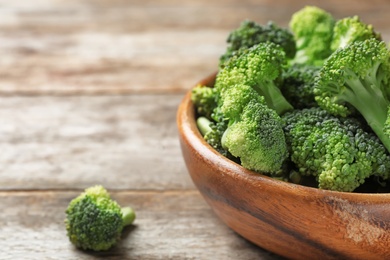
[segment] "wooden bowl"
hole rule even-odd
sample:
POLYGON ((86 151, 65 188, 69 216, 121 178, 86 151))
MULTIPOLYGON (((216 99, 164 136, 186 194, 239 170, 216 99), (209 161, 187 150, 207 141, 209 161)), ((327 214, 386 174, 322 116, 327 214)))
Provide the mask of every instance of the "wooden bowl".
MULTIPOLYGON (((372 194, 337 192, 317 189, 284 182, 245 169, 239 165, 221 155, 205 142, 198 130, 196 125, 194 109, 189 92, 184 98, 177 111, 177 122, 182 152, 188 170, 195 185, 220 219, 240 235, 257 245, 265 249, 285 257, 296 259, 390 259, 390 194, 372 194)), ((216 78, 214 74, 199 83, 211 86, 216 78)))

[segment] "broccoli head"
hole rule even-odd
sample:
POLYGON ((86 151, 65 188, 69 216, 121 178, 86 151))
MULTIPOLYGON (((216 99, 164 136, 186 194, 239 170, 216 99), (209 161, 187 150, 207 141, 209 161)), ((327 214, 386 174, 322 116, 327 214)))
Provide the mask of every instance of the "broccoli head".
POLYGON ((279 172, 288 155, 287 147, 284 136, 282 121, 279 115, 273 110, 268 107, 263 97, 258 94, 252 87, 240 84, 227 89, 221 97, 219 106, 217 110, 220 118, 216 123, 211 122, 204 118, 197 118, 198 127, 204 136, 205 140, 212 145, 218 140, 217 146, 212 146, 220 152, 220 146, 225 151, 234 157, 239 159, 242 166, 248 169, 272 175, 279 172), (224 125, 218 129, 218 124, 224 125))
POLYGON ((388 150, 390 151, 390 140, 389 135, 385 133, 388 109, 390 102, 390 53, 385 43, 372 38, 364 41, 355 41, 343 48, 337 50, 329 57, 320 71, 316 80, 314 92, 316 100, 320 107, 335 115, 343 116, 344 117, 352 113, 355 109, 360 113, 388 150))
POLYGON ((192 89, 191 98, 191 99, 195 106, 197 110, 198 115, 200 116, 204 116, 207 118, 211 118, 211 115, 214 109, 217 105, 217 95, 214 88, 211 88, 206 86, 200 85, 198 85, 192 89))
POLYGON ((281 91, 290 104, 296 109, 308 108, 311 107, 318 106, 315 100, 314 95, 314 89, 315 79, 318 74, 320 67, 310 65, 302 64, 294 64, 287 68, 283 73, 283 83, 281 87, 281 91))
POLYGON ((349 44, 355 41, 362 41, 367 39, 374 38, 381 41, 381 36, 379 33, 375 32, 373 26, 363 23, 357 15, 352 17, 347 17, 337 21, 333 29, 333 38, 331 44, 331 51, 334 52, 339 48, 343 48, 349 44))
POLYGON ((228 46, 226 52, 221 56, 220 61, 221 67, 229 59, 234 56, 235 52, 242 48, 249 48, 260 43, 268 42, 272 42, 280 45, 285 52, 287 58, 294 58, 296 49, 294 38, 291 32, 284 28, 280 28, 274 23, 270 21, 265 25, 260 25, 253 21, 245 20, 240 25, 240 27, 232 31, 229 35, 227 39, 228 46))
POLYGON ((88 249, 96 251, 108 250, 119 241, 124 226, 131 224, 135 218, 135 213, 130 207, 122 208, 114 201, 110 197, 109 193, 101 186, 99 185, 88 188, 80 195, 71 201, 66 211, 66 224, 67 234, 71 242, 77 247, 83 249, 88 249))
POLYGON ((232 155, 240 158, 242 166, 248 169, 269 174, 277 173, 282 167, 283 163, 288 156, 288 152, 283 130, 282 126, 282 122, 280 118, 274 110, 268 108, 265 102, 258 102, 252 99, 244 108, 239 120, 230 125, 225 132, 222 138, 222 145, 227 148, 232 155))
POLYGON ((287 111, 292 109, 291 105, 282 94, 279 88, 281 81, 282 71, 286 61, 285 55, 280 46, 274 43, 269 42, 265 43, 261 43, 250 48, 244 50, 233 56, 217 74, 215 86, 217 92, 222 96, 227 89, 234 87, 237 85, 246 85, 252 87, 258 93, 265 98, 266 103, 270 108, 276 110, 277 114, 282 114, 287 111))
POLYGON ((282 121, 278 114, 272 109, 268 107, 263 97, 258 94, 252 87, 240 84, 226 90, 222 98, 221 111, 228 120, 228 126, 221 139, 222 146, 230 152, 234 156, 240 158, 242 166, 248 169, 260 172, 273 174, 279 171, 288 155, 287 147, 284 136, 282 121))
POLYGON ((317 107, 308 109, 298 110, 287 113, 282 117, 285 123, 284 129, 287 143, 289 147, 292 161, 296 166, 300 174, 304 175, 315 176, 318 182, 318 187, 324 189, 349 192, 354 190, 362 184, 370 175, 375 175, 383 179, 388 179, 390 170, 390 158, 386 149, 377 137, 373 133, 364 131, 362 126, 359 121, 353 118, 338 118, 317 107))
POLYGON ((320 8, 313 6, 307 6, 292 15, 289 25, 294 36, 297 51, 292 63, 303 63, 311 65, 322 65, 325 59, 332 53, 330 48, 335 20, 331 14, 320 8))

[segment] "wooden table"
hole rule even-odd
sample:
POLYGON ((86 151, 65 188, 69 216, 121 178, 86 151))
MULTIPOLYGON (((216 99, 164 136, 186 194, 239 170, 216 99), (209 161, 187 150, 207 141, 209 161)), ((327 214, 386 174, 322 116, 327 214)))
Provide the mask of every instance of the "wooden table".
POLYGON ((227 33, 246 18, 262 23, 272 20, 283 26, 287 26, 291 14, 309 3, 323 7, 339 18, 356 14, 381 32, 385 40, 390 40, 390 1, 383 0, 359 1, 302 1, 230 0, 226 1, 192 0, 131 1, 119 0, 13 0, 0 2, 0 210, 0 259, 92 259, 99 256, 105 256, 111 259, 277 259, 278 257, 251 244, 236 234, 219 221, 191 182, 182 159, 177 136, 175 117, 177 107, 185 92, 199 80, 216 70, 219 55, 224 51, 227 33), (137 218, 133 226, 125 230, 121 243, 113 250, 101 253, 84 252, 76 249, 68 240, 64 226, 65 210, 70 200, 75 197, 84 189, 95 184, 103 184, 121 205, 130 205, 137 211, 137 218))

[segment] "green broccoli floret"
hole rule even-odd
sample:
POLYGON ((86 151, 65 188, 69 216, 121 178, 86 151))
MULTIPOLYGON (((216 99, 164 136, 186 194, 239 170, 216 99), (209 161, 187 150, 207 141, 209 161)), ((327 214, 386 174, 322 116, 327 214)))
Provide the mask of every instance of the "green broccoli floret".
POLYGON ((343 48, 349 44, 355 41, 363 41, 367 39, 374 38, 381 41, 381 36, 379 33, 375 32, 373 26, 363 23, 357 15, 352 17, 347 17, 337 21, 333 29, 333 36, 331 44, 331 51, 334 52, 339 48, 343 48))
POLYGON ((228 89, 234 87, 237 85, 246 85, 255 89, 257 93, 264 97, 267 104, 270 108, 275 110, 280 115, 289 110, 294 109, 282 94, 279 88, 283 67, 286 63, 285 53, 284 53, 279 45, 269 42, 261 43, 243 51, 239 54, 234 55, 217 74, 215 86, 216 90, 223 99, 224 92, 228 89))
POLYGON ((228 46, 226 52, 221 56, 220 61, 220 66, 223 66, 224 63, 233 56, 235 55, 235 52, 242 48, 249 48, 260 43, 268 42, 272 42, 280 45, 286 54, 287 58, 292 58, 295 56, 296 48, 294 38, 291 32, 288 31, 288 29, 278 27, 276 24, 270 21, 265 25, 260 25, 253 21, 245 20, 240 25, 240 27, 232 31, 229 35, 227 39, 228 46))
POLYGON ((207 118, 199 118, 197 122, 199 128, 204 136, 205 140, 224 155, 231 155, 239 159, 243 167, 256 171, 264 173, 274 174, 280 170, 288 154, 280 117, 277 113, 281 114, 293 108, 281 94, 278 84, 281 77, 283 66, 286 62, 285 55, 280 46, 274 43, 266 42, 238 52, 222 67, 216 77, 215 89, 217 105, 211 114, 211 120, 204 120, 207 118))
POLYGON ((310 65, 302 64, 294 64, 287 68, 283 73, 283 83, 281 87, 281 91, 290 104, 296 109, 308 108, 311 107, 318 106, 315 100, 314 95, 314 89, 315 79, 319 72, 320 67, 310 65))
POLYGON ((191 98, 191 99, 195 106, 197 110, 198 115, 200 116, 204 116, 210 119, 212 113, 214 109, 217 105, 217 95, 214 88, 211 88, 206 86, 200 85, 198 85, 192 89, 191 98))
POLYGON ((227 149, 225 149, 222 145, 221 141, 222 137, 228 126, 228 121, 222 118, 217 120, 218 121, 211 120, 205 117, 201 116, 202 117, 198 117, 197 122, 198 129, 199 129, 204 138, 207 143, 220 153, 226 157, 233 159, 227 149))
POLYGON ((388 179, 390 170, 390 158, 385 148, 377 137, 373 133, 364 131, 359 121, 352 118, 338 118, 317 107, 309 109, 297 110, 287 113, 282 117, 285 122, 285 136, 290 150, 292 162, 295 164, 299 173, 304 176, 316 176, 319 188, 324 189, 349 192, 354 190, 362 184, 369 176, 374 175, 378 176, 383 179, 388 179))
POLYGON ((99 185, 88 188, 88 189, 76 198, 71 201, 66 211, 66 224, 67 234, 70 240, 76 247, 87 250, 88 249, 96 251, 108 250, 120 240, 121 233, 124 227, 132 223, 135 218, 135 213, 130 207, 122 208, 116 202, 111 199, 109 194, 106 189, 99 185))
POLYGON ((237 85, 232 88, 227 89, 222 100, 221 111, 229 120, 227 128, 223 135, 221 142, 223 147, 229 151, 234 156, 240 158, 242 166, 248 169, 265 173, 275 173, 279 171, 288 155, 287 147, 284 136, 282 120, 276 112, 268 107, 263 97, 258 94, 252 87, 245 85, 237 85))
POLYGON ((274 110, 268 108, 265 102, 261 103, 251 100, 245 107, 239 120, 233 123, 226 131, 222 139, 222 145, 227 148, 232 155, 240 158, 242 166, 248 169, 260 172, 273 174, 279 171, 288 155, 287 146, 285 140, 284 133, 282 129, 282 122, 274 110))
POLYGON ((288 156, 287 146, 285 141, 282 121, 278 114, 267 106, 263 97, 258 94, 252 87, 243 84, 227 89, 222 97, 218 111, 219 115, 224 121, 220 121, 216 124, 203 117, 198 118, 197 123, 199 128, 205 139, 217 150, 226 156, 226 153, 239 159, 242 166, 248 169, 272 175, 276 174, 281 170, 283 163, 288 156), (217 130, 213 127, 222 122, 224 126, 217 130), (214 138, 214 140, 209 139, 214 138))
POLYGON ((390 138, 386 133, 385 129, 388 109, 390 102, 390 53, 385 43, 374 39, 369 39, 364 41, 355 41, 343 48, 339 49, 330 56, 321 69, 316 81, 314 92, 316 97, 315 98, 320 107, 335 115, 344 116, 351 114, 355 108, 363 117, 382 142, 386 148, 390 151, 390 138))
POLYGON ((332 53, 330 48, 335 20, 332 15, 324 10, 314 6, 307 6, 292 15, 289 25, 294 36, 297 50, 296 55, 292 61, 292 63, 303 63, 311 65, 322 65, 325 59, 332 53))

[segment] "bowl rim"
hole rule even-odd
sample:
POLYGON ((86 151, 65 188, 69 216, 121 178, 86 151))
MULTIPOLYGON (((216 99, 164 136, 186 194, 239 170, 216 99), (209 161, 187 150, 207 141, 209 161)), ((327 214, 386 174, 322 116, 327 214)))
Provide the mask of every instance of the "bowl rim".
POLYGON ((225 167, 231 170, 225 172, 226 175, 235 175, 230 177, 240 178, 244 178, 251 182, 255 182, 260 181, 267 184, 284 189, 293 196, 297 196, 297 193, 301 195, 308 196, 322 197, 326 196, 331 197, 335 197, 361 203, 368 199, 369 199, 370 203, 377 202, 377 203, 390 202, 390 193, 370 193, 346 192, 327 190, 287 182, 269 177, 264 174, 256 172, 246 169, 239 164, 225 157, 209 145, 203 138, 196 124, 195 111, 191 98, 192 89, 196 86, 200 85, 213 86, 217 72, 215 72, 201 80, 189 90, 187 92, 183 98, 178 108, 176 119, 180 137, 184 141, 200 154, 200 156, 207 159, 207 162, 211 165, 218 163, 221 167, 225 167))

